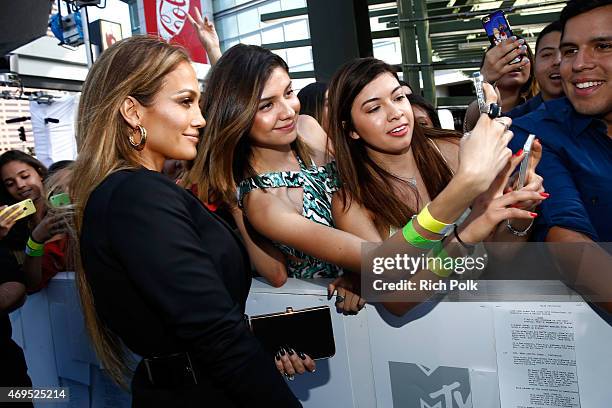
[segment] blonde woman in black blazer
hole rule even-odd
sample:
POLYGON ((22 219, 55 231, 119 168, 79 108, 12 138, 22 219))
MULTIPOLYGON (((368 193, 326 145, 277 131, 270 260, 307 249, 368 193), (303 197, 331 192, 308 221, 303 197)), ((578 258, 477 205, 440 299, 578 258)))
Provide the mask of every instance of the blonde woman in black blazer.
MULTIPOLYGON (((200 129, 206 124, 198 108, 199 84, 185 51, 153 38, 133 37, 117 43, 103 53, 91 69, 85 82, 79 108, 78 139, 80 150, 70 188, 74 205, 76 230, 79 235, 81 268, 77 271, 77 280, 88 330, 105 369, 120 383, 126 383, 130 372, 124 346, 144 358, 136 366, 131 385, 134 407, 244 407, 248 406, 301 407, 275 366, 274 359, 265 353, 246 325, 243 316, 250 283, 249 261, 242 245, 227 225, 207 209, 190 193, 179 187, 160 173, 166 159, 188 160, 195 158, 200 129)), ((302 360, 293 355, 295 371, 303 371, 310 360, 302 360)))

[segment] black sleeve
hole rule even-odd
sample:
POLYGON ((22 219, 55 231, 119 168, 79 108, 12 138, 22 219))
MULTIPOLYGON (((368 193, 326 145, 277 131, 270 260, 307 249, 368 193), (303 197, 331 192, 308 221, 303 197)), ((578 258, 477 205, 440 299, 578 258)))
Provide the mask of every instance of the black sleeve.
POLYGON ((14 254, 7 248, 0 246, 0 283, 15 282, 24 283, 24 276, 23 272, 16 259, 14 254))
POLYGON ((301 407, 299 403, 277 371, 272 358, 264 351, 245 325, 240 305, 233 301, 222 279, 211 258, 216 247, 203 248, 200 237, 187 207, 185 199, 174 185, 150 173, 138 172, 126 179, 116 188, 110 201, 108 231, 114 251, 143 296, 156 307, 161 318, 180 340, 190 345, 195 358, 207 368, 209 377, 232 398, 246 406, 301 407))

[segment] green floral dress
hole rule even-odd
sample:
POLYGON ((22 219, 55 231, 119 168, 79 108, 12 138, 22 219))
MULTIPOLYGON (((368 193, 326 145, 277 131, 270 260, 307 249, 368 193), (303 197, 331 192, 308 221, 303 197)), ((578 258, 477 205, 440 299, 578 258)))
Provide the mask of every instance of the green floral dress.
MULTIPOLYGON (((303 188, 303 210, 302 215, 306 218, 323 225, 334 227, 331 211, 331 201, 332 195, 338 188, 337 170, 334 161, 330 162, 323 166, 317 166, 313 163, 308 168, 297 155, 301 171, 286 171, 266 173, 242 180, 238 186, 237 192, 239 205, 242 209, 242 200, 249 192, 255 189, 277 188, 282 187, 303 188)), ((290 255, 303 261, 297 262, 287 258, 287 269, 289 277, 302 278, 333 278, 342 275, 342 269, 335 265, 328 263, 285 245, 275 242, 274 245, 286 255, 290 255)))

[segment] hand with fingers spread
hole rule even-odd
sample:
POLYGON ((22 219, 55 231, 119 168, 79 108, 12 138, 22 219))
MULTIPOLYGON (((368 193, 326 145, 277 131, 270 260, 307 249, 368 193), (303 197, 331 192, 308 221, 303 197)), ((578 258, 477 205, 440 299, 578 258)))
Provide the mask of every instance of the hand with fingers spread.
POLYGON ((527 57, 527 46, 524 39, 518 39, 514 36, 509 39, 503 41, 487 51, 485 57, 481 72, 487 82, 492 83, 496 82, 505 75, 517 69, 529 69, 530 60, 527 57), (519 56, 523 56, 520 62, 512 64, 509 63, 519 56))
MULTIPOLYGON (((534 191, 540 193, 544 198, 548 198, 549 194, 545 192, 543 185, 543 179, 535 170, 541 159, 542 155, 542 146, 538 139, 535 139, 532 145, 528 166, 525 179, 525 186, 519 191, 534 191)), ((524 202, 517 202, 514 207, 531 211, 533 211, 541 201, 539 200, 529 200, 524 202)), ((518 182, 518 177, 514 177, 513 182, 506 188, 505 193, 509 193, 516 189, 516 185, 518 182)), ((518 151, 517 156, 522 156, 522 151, 518 151)), ((517 172, 514 176, 518 176, 517 172)))
MULTIPOLYGON (((519 153, 513 156, 504 170, 500 173, 487 191, 479 196, 474 202, 470 215, 458 230, 462 240, 469 243, 476 243, 484 240, 491 235, 502 221, 512 219, 531 221, 538 215, 534 212, 519 208, 518 203, 532 202, 538 204, 548 196, 536 190, 523 188, 517 191, 513 191, 503 194, 511 174, 521 162, 523 155, 519 153)), ((534 185, 538 183, 534 180, 534 185)))
POLYGON ((315 372, 316 366, 315 362, 307 355, 300 351, 296 351, 289 346, 283 346, 277 353, 275 357, 275 364, 280 373, 284 375, 288 379, 293 381, 295 374, 303 374, 306 372, 315 372))
MULTIPOLYGON (((494 179, 507 165, 512 153, 507 146, 513 136, 512 132, 508 130, 512 122, 510 118, 504 117, 492 119, 487 114, 482 113, 474 129, 462 138, 459 153, 459 165, 456 174, 467 179, 477 195, 487 191, 494 179)), ((484 83, 483 88, 487 105, 497 102, 497 95, 491 85, 484 83)))
POLYGON ((359 284, 358 280, 360 276, 350 273, 346 273, 346 274, 335 279, 328 287, 328 300, 336 293, 336 302, 335 302, 338 312, 345 314, 355 314, 363 308, 366 302, 358 293, 359 284))
POLYGON ((17 206, 10 210, 3 212, 8 206, 4 205, 0 207, 0 239, 4 238, 15 224, 18 218, 24 210, 21 206, 17 206))
POLYGON ((214 25, 207 16, 202 17, 199 9, 195 8, 195 15, 193 16, 187 13, 187 17, 197 33, 201 43, 205 49, 210 61, 211 65, 215 64, 221 56, 220 45, 219 38, 214 25))

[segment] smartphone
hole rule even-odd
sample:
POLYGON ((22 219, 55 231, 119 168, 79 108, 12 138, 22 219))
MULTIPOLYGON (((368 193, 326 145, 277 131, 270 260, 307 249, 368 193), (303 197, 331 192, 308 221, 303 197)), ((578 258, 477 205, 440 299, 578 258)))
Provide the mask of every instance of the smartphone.
POLYGON ((528 168, 531 148, 536 136, 534 134, 530 134, 527 139, 523 147, 524 156, 522 160, 520 165, 518 178, 517 189, 518 191, 524 187, 526 178, 526 173, 528 168))
POLYGON ((296 310, 288 308, 286 312, 255 316, 250 317, 250 324, 252 332, 269 354, 273 356, 283 347, 290 347, 297 351, 305 353, 314 360, 332 357, 335 353, 335 345, 330 308, 325 306, 296 310))
POLYGON ((0 216, 6 213, 11 213, 15 209, 22 206, 22 212, 16 220, 18 220, 33 214, 36 213, 36 208, 33 203, 32 199, 27 199, 9 206, 0 212, 0 216))
MULTIPOLYGON (((482 23, 488 37, 492 45, 496 45, 503 41, 513 36, 513 33, 504 12, 502 10, 498 10, 482 18, 482 23)), ((520 62, 523 56, 519 56, 510 62, 510 64, 514 64, 520 62)))
POLYGON ((62 193, 51 196, 49 199, 50 205, 54 208, 58 208, 63 206, 70 205, 71 203, 69 195, 66 193, 62 193))
POLYGON ((484 112, 488 111, 488 106, 487 106, 483 88, 484 79, 481 73, 478 71, 472 74, 472 79, 475 91, 480 112, 484 112))

